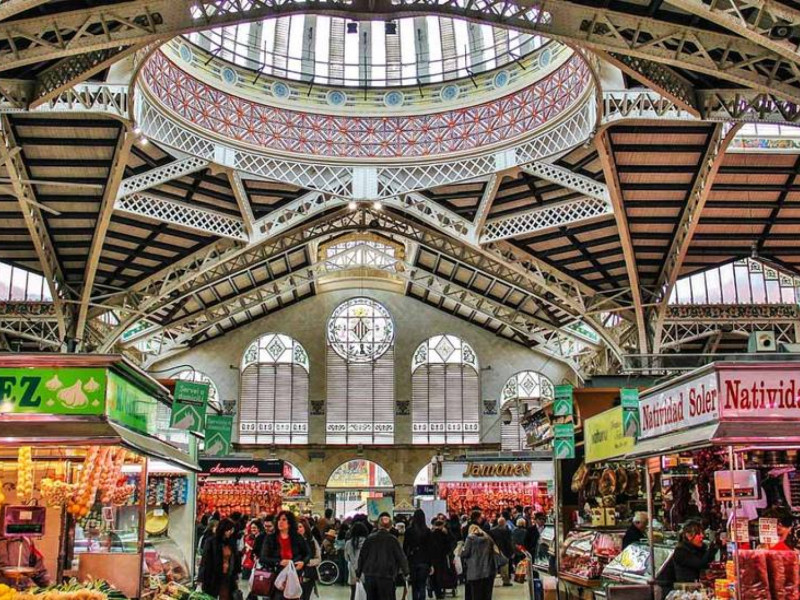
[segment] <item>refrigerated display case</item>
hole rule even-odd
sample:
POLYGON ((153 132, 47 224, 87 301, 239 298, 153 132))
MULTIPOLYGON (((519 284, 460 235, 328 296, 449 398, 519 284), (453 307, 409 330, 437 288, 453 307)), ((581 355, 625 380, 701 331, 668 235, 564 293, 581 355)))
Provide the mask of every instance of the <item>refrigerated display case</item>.
POLYGON ((533 567, 540 572, 547 573, 551 572, 551 564, 554 568, 553 560, 556 552, 555 535, 555 527, 551 524, 546 524, 540 535, 539 542, 536 552, 533 558, 533 567))
MULTIPOLYGON (((636 583, 648 583, 651 576, 650 553, 649 547, 646 542, 632 544, 626 548, 605 567, 602 573, 602 578, 613 582, 636 583)), ((661 572, 672 555, 675 545, 657 542, 654 546, 655 572, 655 579, 658 580, 661 572)))
POLYGON ((608 563, 620 553, 624 531, 618 530, 609 530, 586 529, 571 532, 565 540, 561 554, 559 576, 562 580, 584 586, 599 585, 602 572, 608 563))

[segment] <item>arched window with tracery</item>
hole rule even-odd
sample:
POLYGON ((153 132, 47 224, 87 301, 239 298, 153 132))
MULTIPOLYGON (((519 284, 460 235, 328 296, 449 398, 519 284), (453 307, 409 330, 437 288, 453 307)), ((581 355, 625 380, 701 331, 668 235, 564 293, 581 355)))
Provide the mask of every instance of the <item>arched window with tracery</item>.
POLYGON ((275 333, 268 333, 260 337, 247 347, 242 359, 241 369, 240 396, 238 410, 239 444, 308 444, 308 404, 309 364, 307 352, 299 342, 286 335, 275 333))
POLYGON ((326 440, 332 444, 392 444, 394 440, 394 349, 395 327, 391 315, 382 304, 366 297, 356 297, 343 302, 335 308, 327 324, 327 373, 326 440))
POLYGON ((501 450, 514 451, 527 449, 526 435, 520 424, 520 416, 530 408, 537 407, 552 401, 554 394, 554 386, 548 378, 535 371, 522 371, 510 377, 502 389, 501 406, 501 417, 502 421, 501 438, 501 450))
POLYGON ((412 359, 412 442, 417 444, 460 443, 480 443, 479 407, 480 399, 479 368, 477 356, 472 347, 457 336, 444 334, 433 336, 418 346, 412 359))

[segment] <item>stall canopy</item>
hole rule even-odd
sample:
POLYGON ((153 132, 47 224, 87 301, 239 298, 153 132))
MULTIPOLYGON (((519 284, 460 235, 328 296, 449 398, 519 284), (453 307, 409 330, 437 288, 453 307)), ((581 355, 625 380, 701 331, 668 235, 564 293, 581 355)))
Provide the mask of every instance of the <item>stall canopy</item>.
POLYGON ((687 451, 711 445, 784 446, 800 446, 800 374, 795 363, 735 363, 725 362, 712 364, 644 392, 639 403, 640 430, 639 438, 627 458, 644 458, 663 454, 666 448, 671 452, 687 451))
POLYGON ((168 461, 188 470, 199 471, 193 444, 185 451, 156 437, 158 430, 156 415, 159 402, 170 403, 169 391, 123 357, 92 355, 9 354, 3 356, 0 372, 0 445, 122 445, 141 454, 168 461))

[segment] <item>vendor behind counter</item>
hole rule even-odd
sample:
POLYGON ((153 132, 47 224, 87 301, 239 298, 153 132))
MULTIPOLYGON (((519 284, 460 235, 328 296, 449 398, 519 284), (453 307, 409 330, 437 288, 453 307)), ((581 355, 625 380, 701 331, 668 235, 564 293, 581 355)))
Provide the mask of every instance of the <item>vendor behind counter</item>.
POLYGON ((43 555, 38 550, 30 539, 22 538, 6 538, 0 537, 0 583, 19 589, 26 589, 35 585, 42 587, 50 585, 50 577, 44 565, 43 555), (18 577, 10 577, 4 571, 4 567, 28 567, 34 570, 29 575, 18 577))

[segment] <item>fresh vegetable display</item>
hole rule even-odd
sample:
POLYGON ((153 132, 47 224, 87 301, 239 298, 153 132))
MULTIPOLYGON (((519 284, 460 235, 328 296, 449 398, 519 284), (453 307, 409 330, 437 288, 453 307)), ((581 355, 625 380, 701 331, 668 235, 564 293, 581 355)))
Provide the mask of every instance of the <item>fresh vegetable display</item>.
POLYGON ((127 600, 125 596, 102 580, 95 580, 82 583, 72 578, 68 583, 41 588, 34 588, 24 591, 18 591, 0 583, 0 600, 127 600))
POLYGON ((216 600, 211 596, 199 591, 194 591, 182 585, 175 582, 170 583, 160 586, 152 597, 156 600, 216 600))

